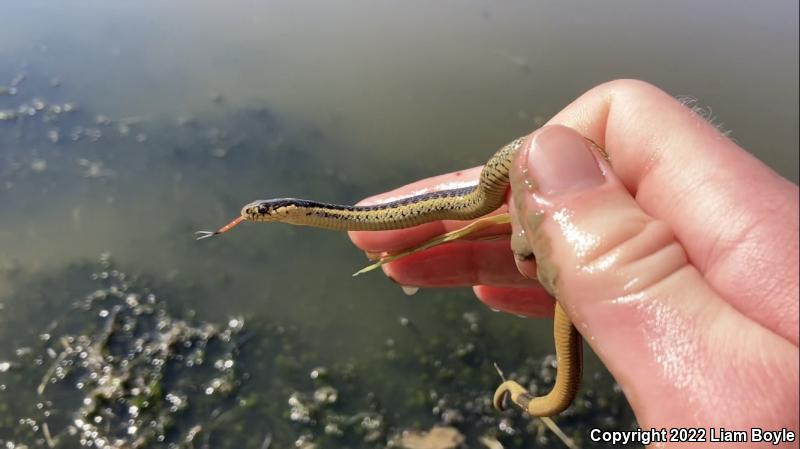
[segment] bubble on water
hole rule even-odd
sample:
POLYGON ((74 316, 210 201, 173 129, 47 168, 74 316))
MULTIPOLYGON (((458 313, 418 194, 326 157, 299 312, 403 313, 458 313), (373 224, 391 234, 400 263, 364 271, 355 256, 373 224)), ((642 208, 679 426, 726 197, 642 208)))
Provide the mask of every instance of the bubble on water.
POLYGON ((310 372, 309 377, 312 379, 318 379, 323 378, 327 375, 328 371, 327 368, 323 367, 316 367, 310 372))
POLYGON ((43 159, 37 158, 31 162, 31 170, 38 173, 46 171, 47 167, 47 161, 43 159))

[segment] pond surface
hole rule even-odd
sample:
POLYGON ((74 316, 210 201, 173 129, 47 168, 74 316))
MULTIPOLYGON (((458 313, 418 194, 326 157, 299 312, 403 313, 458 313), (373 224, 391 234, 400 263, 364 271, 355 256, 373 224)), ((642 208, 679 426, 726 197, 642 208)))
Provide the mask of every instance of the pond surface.
MULTIPOLYGON (((79 445, 67 432, 78 410, 34 391, 63 345, 40 337, 70 324, 62 332, 102 334, 102 315, 72 305, 93 292, 113 287, 97 275, 114 270, 145 281, 125 286, 140 295, 157 294, 172 315, 200 325, 242 319, 249 329, 236 390, 224 398, 237 411, 238 432, 215 430, 213 447, 284 447, 310 439, 325 447, 380 447, 396 430, 445 423, 457 426, 473 441, 488 433, 512 447, 523 447, 542 430, 519 419, 504 421, 496 415, 481 425, 480 408, 464 398, 487 398, 496 379, 490 361, 506 367, 534 367, 553 350, 549 322, 492 313, 475 301, 469 289, 443 291, 423 290, 411 298, 379 274, 350 278, 366 261, 342 234, 287 226, 244 226, 220 239, 196 243, 192 232, 228 222, 250 199, 289 196, 348 203, 422 177, 481 164, 499 145, 538 126, 584 91, 611 78, 644 78, 677 96, 693 96, 743 146, 795 183, 798 178, 798 4, 787 1, 763 5, 748 2, 588 3, 323 1, 136 2, 90 1, 3 1, 0 15, 0 342, 0 442, 46 448, 40 410, 53 409, 52 434, 63 433, 59 446, 79 445), (291 419, 290 396, 321 388, 308 377, 317 366, 328 367, 341 396, 335 413, 380 422, 380 434, 350 428, 320 410, 311 422, 291 419), (345 428, 342 435, 324 430, 331 422, 345 428), (74 317, 77 309, 86 312, 85 330, 74 317), (458 399, 454 385, 473 389, 458 399), (444 409, 461 413, 461 420, 444 416, 444 409)), ((590 355, 586 403, 563 423, 578 441, 584 428, 602 418, 607 428, 630 426, 633 418, 600 365, 590 355)), ((74 393, 73 378, 46 390, 54 395, 74 393)), ((186 422, 170 437, 185 444, 193 423, 186 422)), ((198 423, 216 419, 192 413, 198 423)), ((540 442, 560 447, 561 441, 545 438, 540 442)))

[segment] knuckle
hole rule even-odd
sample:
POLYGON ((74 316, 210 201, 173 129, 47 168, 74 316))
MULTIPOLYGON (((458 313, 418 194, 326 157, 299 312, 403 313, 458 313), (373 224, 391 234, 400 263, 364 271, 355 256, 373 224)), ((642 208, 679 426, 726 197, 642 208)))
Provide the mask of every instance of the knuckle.
POLYGON ((653 287, 689 265, 685 250, 676 239, 670 227, 663 221, 650 219, 640 222, 634 230, 618 241, 610 243, 607 251, 582 266, 582 273, 603 281, 608 283, 614 291, 609 293, 612 297, 635 294, 653 287))
POLYGON ((610 91, 623 96, 632 97, 636 97, 650 95, 657 93, 666 95, 661 89, 647 82, 636 79, 617 79, 604 83, 596 88, 610 91))

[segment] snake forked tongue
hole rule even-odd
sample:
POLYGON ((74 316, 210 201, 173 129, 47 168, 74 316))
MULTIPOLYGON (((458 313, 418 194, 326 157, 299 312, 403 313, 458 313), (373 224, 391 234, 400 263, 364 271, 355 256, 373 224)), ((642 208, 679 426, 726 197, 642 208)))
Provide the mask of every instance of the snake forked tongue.
POLYGON ((196 231, 195 234, 197 235, 196 239, 199 240, 204 239, 218 235, 228 231, 239 224, 246 219, 244 216, 239 216, 227 224, 215 231, 196 231))

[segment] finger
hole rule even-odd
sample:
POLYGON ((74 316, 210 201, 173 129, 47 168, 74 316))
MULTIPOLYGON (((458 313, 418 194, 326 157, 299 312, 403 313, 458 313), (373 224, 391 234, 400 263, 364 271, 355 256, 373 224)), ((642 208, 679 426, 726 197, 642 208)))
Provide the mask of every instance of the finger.
POLYGON ((485 304, 492 309, 529 317, 552 317, 554 309, 554 302, 551 296, 541 286, 524 288, 502 287, 482 285, 473 287, 474 294, 485 304))
POLYGON ((435 247, 425 251, 407 256, 384 266, 384 271, 389 278, 402 285, 422 287, 446 287, 471 286, 482 284, 511 287, 537 287, 539 282, 522 276, 517 269, 509 247, 508 239, 493 241, 458 241, 435 247))
POLYGON ((554 117, 549 123, 569 126, 605 147, 617 176, 646 212, 669 225, 686 250, 691 263, 697 267, 715 290, 738 310, 797 344, 800 328, 798 302, 798 232, 800 216, 797 186, 784 179, 727 138, 700 116, 657 88, 638 81, 623 80, 604 84, 586 93, 554 117))
POLYGON ((713 290, 690 261, 666 222, 653 218, 642 209, 607 164, 596 157, 579 133, 561 126, 548 126, 534 133, 530 146, 522 150, 512 169, 512 195, 517 217, 537 261, 536 274, 544 288, 556 297, 593 348, 621 384, 642 426, 719 425, 744 428, 754 423, 795 427, 798 373, 800 369, 794 345, 736 311, 713 290))

